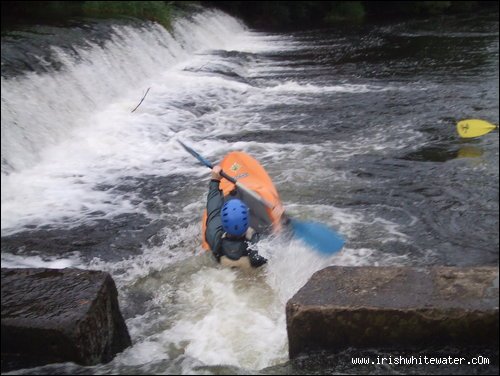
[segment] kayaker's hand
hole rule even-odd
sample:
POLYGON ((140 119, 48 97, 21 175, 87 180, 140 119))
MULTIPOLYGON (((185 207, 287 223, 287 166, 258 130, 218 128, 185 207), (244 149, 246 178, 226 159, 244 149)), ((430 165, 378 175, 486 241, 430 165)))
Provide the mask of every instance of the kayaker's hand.
POLYGON ((212 168, 212 179, 215 180, 221 180, 222 177, 221 177, 220 173, 222 169, 220 165, 217 165, 212 168))
POLYGON ((262 256, 259 255, 255 250, 251 250, 249 253, 249 257, 251 266, 255 268, 259 267, 263 265, 267 262, 267 259, 262 256))

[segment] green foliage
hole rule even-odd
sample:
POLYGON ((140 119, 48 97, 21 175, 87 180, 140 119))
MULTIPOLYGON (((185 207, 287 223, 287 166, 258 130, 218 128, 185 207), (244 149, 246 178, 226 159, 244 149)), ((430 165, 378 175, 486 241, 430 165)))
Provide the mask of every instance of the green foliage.
POLYGON ((398 1, 393 3, 393 9, 397 15, 398 14, 405 16, 411 16, 434 15, 441 14, 451 6, 452 1, 398 1))
POLYGON ((44 5, 39 4, 44 7, 45 12, 41 12, 42 14, 45 13, 55 18, 61 18, 73 16, 78 14, 81 8, 81 2, 75 1, 68 2, 66 1, 43 1, 44 5))
POLYGON ((188 1, 184 2, 177 1, 2 1, 2 28, 4 27, 4 23, 10 26, 18 24, 47 23, 59 23, 64 22, 76 17, 110 18, 127 16, 155 21, 161 24, 167 28, 171 27, 172 13, 175 8, 186 8, 197 2, 188 1))
POLYGON ((287 26, 291 23, 290 14, 290 7, 286 3, 279 1, 267 1, 263 3, 262 8, 263 13, 266 17, 268 22, 272 24, 278 24, 287 26))
POLYGON ((263 29, 304 29, 330 27, 340 23, 357 23, 367 19, 391 19, 395 17, 425 17, 447 13, 468 12, 489 9, 498 12, 498 2, 488 1, 382 1, 372 0, 370 1, 2 1, 2 30, 13 25, 27 23, 61 23, 76 17, 110 18, 127 16, 156 21, 169 29, 174 15, 181 15, 190 10, 193 5, 216 6, 231 14, 241 18, 252 27, 263 29))
POLYGON ((473 9, 478 7, 478 1, 452 1, 451 4, 450 9, 455 12, 467 12, 473 10, 473 9))
POLYGON ((170 2, 168 3, 161 1, 85 1, 83 5, 82 12, 84 16, 105 18, 121 16, 128 16, 156 21, 169 29, 171 20, 171 7, 170 2))
POLYGON ((341 22, 353 22, 358 23, 364 20, 365 14, 365 9, 361 1, 340 1, 338 2, 333 2, 331 10, 328 12, 324 18, 325 23, 328 25, 332 25, 341 22))
POLYGON ((11 28, 16 25, 39 23, 44 23, 48 24, 55 23, 59 23, 64 20, 74 17, 79 16, 81 12, 81 6, 83 2, 79 1, 1 1, 1 10, 2 30, 11 28))

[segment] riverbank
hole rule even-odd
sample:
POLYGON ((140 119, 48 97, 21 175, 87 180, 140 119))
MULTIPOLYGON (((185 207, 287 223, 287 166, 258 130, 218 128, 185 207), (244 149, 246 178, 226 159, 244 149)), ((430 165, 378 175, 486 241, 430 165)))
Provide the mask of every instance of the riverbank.
POLYGON ((301 30, 333 27, 337 25, 358 24, 375 21, 421 19, 431 16, 464 15, 483 12, 498 12, 498 2, 480 1, 395 1, 389 2, 367 1, 309 1, 305 2, 247 1, 128 1, 2 1, 2 32, 22 25, 37 24, 59 24, 84 17, 107 19, 112 18, 132 17, 157 22, 170 30, 173 18, 198 9, 215 7, 243 20, 251 27, 262 30, 301 30))
POLYGON ((39 24, 58 25, 65 25, 83 18, 106 19, 117 19, 131 17, 144 20, 157 22, 170 31, 174 17, 181 17, 186 12, 190 12, 199 7, 197 1, 76 1, 5 1, 1 3, 2 21, 2 32, 29 25, 39 24))

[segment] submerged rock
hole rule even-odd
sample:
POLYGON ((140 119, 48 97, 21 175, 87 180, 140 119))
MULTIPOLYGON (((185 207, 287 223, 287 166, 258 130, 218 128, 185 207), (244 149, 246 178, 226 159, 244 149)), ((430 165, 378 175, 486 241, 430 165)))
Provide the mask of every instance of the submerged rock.
POLYGON ((132 344, 126 325, 119 309, 115 283, 107 272, 73 269, 7 269, 1 268, 1 372, 51 363, 71 361, 83 365, 91 365, 108 362, 119 352, 132 344))
POLYGON ((405 267, 338 267, 332 266, 315 273, 307 283, 288 302, 286 308, 290 358, 295 358, 301 353, 319 350, 343 350, 349 347, 360 348, 424 348, 434 346, 499 346, 499 312, 498 267, 472 267, 468 268, 448 267, 417 268, 405 267))

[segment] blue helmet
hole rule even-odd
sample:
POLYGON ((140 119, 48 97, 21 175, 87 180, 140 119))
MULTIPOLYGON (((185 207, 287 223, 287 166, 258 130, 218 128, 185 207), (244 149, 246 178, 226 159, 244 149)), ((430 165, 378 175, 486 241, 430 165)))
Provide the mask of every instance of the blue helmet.
POLYGON ((244 234, 247 230, 249 226, 249 209, 247 205, 242 201, 238 199, 233 199, 226 202, 223 206, 221 211, 222 225, 224 231, 230 235, 236 236, 240 236, 244 234))

